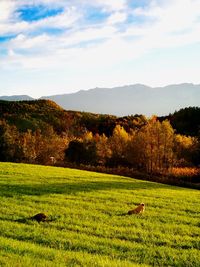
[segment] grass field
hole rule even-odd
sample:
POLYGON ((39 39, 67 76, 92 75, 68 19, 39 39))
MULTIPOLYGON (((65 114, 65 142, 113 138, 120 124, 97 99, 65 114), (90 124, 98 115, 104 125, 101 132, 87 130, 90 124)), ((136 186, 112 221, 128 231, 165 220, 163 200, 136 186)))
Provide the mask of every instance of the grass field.
POLYGON ((1 203, 0 222, 0 266, 121 266, 200 266, 200 191, 170 186, 111 175, 69 169, 22 164, 0 163, 0 199, 1 203), (146 205, 146 212, 142 215, 134 215, 130 216, 124 215, 132 208, 143 201, 146 205), (52 221, 38 224, 28 218, 39 212, 45 212, 52 221))

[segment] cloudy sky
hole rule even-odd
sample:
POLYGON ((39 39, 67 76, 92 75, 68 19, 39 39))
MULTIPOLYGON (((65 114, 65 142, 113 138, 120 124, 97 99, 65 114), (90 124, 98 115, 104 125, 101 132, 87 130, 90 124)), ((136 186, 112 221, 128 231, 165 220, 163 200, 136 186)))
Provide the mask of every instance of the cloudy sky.
POLYGON ((39 97, 43 95, 49 95, 75 92, 82 89, 88 89, 96 87, 111 87, 130 84, 141 83, 152 86, 161 86, 174 83, 192 82, 196 84, 200 84, 200 0, 4 0, 0 0, 0 95, 25 94, 35 97, 39 97))

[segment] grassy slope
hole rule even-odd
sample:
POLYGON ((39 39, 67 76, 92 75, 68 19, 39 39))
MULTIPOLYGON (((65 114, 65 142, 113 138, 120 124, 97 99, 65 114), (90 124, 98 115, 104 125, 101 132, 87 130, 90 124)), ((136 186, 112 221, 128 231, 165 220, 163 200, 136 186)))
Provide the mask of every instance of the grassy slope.
POLYGON ((0 266, 138 266, 200 266, 200 257, 199 253, 200 245, 200 191, 180 188, 121 177, 61 168, 39 166, 20 164, 0 163, 0 199, 1 203, 0 224, 0 266), (146 211, 144 215, 125 216, 124 213, 142 201, 146 203, 146 211), (52 218, 52 222, 39 224, 27 218, 39 212, 45 212, 52 218))

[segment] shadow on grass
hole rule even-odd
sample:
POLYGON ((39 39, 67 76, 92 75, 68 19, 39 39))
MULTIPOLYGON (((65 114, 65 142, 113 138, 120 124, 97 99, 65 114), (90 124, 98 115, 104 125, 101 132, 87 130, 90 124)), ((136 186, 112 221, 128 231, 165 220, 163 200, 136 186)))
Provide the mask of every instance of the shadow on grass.
POLYGON ((12 221, 25 224, 25 223, 30 222, 31 218, 30 220, 30 216, 29 218, 21 218, 13 220, 11 219, 8 221, 12 221))
POLYGON ((1 221, 16 222, 26 224, 31 221, 30 217, 26 217, 22 218, 14 219, 11 217, 9 219, 9 215, 8 217, 4 218, 6 217, 0 217, 0 221, 1 221))
POLYGON ((54 221, 60 220, 58 219, 62 216, 49 216, 45 221, 41 221, 39 222, 35 220, 34 220, 30 217, 21 218, 13 220, 11 219, 8 221, 12 221, 20 223, 26 223, 30 222, 42 224, 45 223, 56 222, 54 221))
MULTIPOLYGON (((148 183, 137 181, 139 182, 110 182, 92 181, 94 182, 68 183, 62 183, 40 184, 31 184, 33 185, 27 184, 8 184, 10 185, 2 184, 0 186, 0 196, 12 197, 19 195, 31 195, 40 196, 50 194, 70 194, 75 195, 80 192, 88 192, 104 190, 118 189, 119 190, 149 190, 153 189, 166 188, 166 185, 159 184, 155 183, 148 183)), ((173 188, 176 189, 176 187, 173 188)))
POLYGON ((40 224, 54 222, 59 220, 61 216, 55 216, 51 215, 53 216, 48 216, 48 218, 44 221, 40 222, 36 222, 38 221, 32 219, 32 216, 14 219, 11 217, 9 218, 8 216, 7 218, 3 217, 0 216, 0 221, 16 222, 18 223, 27 224, 42 223, 40 224))

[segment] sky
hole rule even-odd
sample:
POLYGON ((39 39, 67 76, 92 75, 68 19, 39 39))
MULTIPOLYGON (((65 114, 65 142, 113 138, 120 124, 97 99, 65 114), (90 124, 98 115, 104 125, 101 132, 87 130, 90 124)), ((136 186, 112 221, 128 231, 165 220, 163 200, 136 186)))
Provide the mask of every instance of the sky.
POLYGON ((97 87, 113 87, 139 83, 151 86, 164 86, 170 84, 187 82, 196 84, 200 84, 200 0, 55 0, 0 0, 0 95, 28 95, 36 98, 43 96, 76 92, 80 90, 85 90, 97 87))

